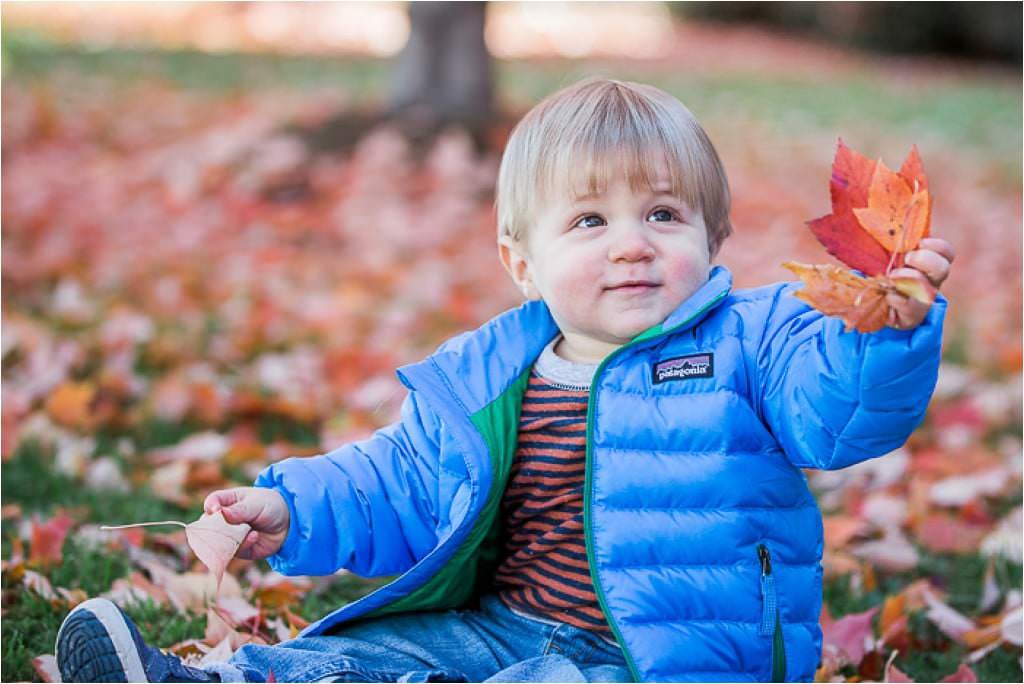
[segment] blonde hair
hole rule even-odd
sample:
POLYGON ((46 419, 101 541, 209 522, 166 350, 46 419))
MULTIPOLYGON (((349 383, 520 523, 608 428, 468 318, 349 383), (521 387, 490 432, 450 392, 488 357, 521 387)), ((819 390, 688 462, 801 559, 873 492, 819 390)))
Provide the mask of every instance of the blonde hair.
POLYGON ((632 190, 650 189, 656 179, 657 152, 662 154, 669 170, 672 194, 684 200, 695 211, 702 212, 708 233, 710 255, 714 256, 733 229, 729 219, 730 193, 726 174, 714 146, 691 112, 677 99, 653 86, 592 76, 552 94, 532 108, 514 128, 505 149, 499 169, 495 201, 499 236, 507 236, 524 246, 528 240, 528 226, 536 218, 538 207, 558 189, 568 189, 576 200, 582 195, 604 191, 613 175, 622 170, 632 190), (584 192, 579 192, 577 181, 581 172, 587 173, 584 192))

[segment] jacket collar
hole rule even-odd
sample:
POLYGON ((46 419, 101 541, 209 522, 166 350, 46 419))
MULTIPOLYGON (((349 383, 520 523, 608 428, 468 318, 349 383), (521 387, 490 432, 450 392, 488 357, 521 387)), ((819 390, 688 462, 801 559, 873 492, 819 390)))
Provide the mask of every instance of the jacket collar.
MULTIPOLYGON (((496 399, 524 372, 532 365, 543 349, 559 331, 547 305, 542 300, 531 300, 490 320, 478 329, 460 334, 444 343, 438 350, 423 361, 401 367, 396 374, 407 387, 425 390, 427 386, 438 387, 438 379, 452 392, 466 411, 472 415, 496 399)), ((634 340, 652 337, 663 332, 670 332, 681 324, 696 325, 721 302, 732 288, 732 275, 725 266, 714 266, 707 282, 685 301, 659 325, 637 336, 634 340)))

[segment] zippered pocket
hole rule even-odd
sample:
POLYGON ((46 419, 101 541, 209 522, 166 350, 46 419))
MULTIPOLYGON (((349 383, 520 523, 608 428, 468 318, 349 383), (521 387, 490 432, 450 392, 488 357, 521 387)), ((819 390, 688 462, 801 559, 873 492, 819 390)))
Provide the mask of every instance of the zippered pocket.
POLYGON ((761 619, 758 632, 762 636, 772 636, 772 653, 771 682, 784 682, 786 673, 785 649, 775 581, 775 577, 772 571, 771 554, 767 546, 762 543, 757 545, 757 550, 761 571, 760 582, 762 605, 761 619))

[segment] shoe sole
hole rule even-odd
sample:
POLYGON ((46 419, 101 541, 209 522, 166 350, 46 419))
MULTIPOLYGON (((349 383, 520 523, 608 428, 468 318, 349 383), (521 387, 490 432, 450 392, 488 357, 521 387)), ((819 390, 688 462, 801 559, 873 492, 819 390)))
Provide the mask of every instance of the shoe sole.
POLYGON ((118 608, 108 601, 100 599, 90 599, 77 606, 64 620, 58 632, 55 650, 55 657, 61 669, 62 680, 66 682, 148 682, 129 627, 118 608), (67 654, 63 661, 62 654, 67 654))

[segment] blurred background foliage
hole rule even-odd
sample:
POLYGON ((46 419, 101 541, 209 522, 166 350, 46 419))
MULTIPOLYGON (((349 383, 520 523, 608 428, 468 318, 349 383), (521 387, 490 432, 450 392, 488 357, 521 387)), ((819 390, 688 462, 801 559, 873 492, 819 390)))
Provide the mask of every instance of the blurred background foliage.
POLYGON ((1013 2, 744 2, 669 2, 672 12, 682 19, 762 25, 797 34, 836 42, 844 45, 895 54, 932 54, 996 60, 1019 64, 1022 56, 1021 26, 1022 20, 1022 3, 1013 2))
MULTIPOLYGON (((269 462, 331 450, 395 419, 404 391, 393 370, 428 355, 440 342, 520 302, 494 255, 493 188, 498 161, 510 128, 531 105, 558 88, 593 74, 653 84, 680 98, 702 120, 730 173, 735 231, 720 256, 742 288, 791 277, 780 262, 830 260, 803 223, 828 211, 828 177, 837 139, 895 168, 916 143, 935 192, 934 230, 956 246, 939 385, 925 421, 903 449, 854 469, 808 475, 825 517, 825 680, 876 680, 903 673, 921 681, 1020 681, 1021 529, 1021 3, 292 3, 3 3, 3 129, 2 680, 51 679, 53 637, 66 610, 87 596, 107 595, 128 606, 149 640, 192 657, 217 657, 225 633, 202 607, 180 608, 203 575, 181 538, 151 532, 114 536, 97 525, 194 516, 211 488, 248 482, 269 462)), ((313 579, 272 577, 263 564, 233 562, 235 609, 249 601, 246 628, 227 637, 276 641, 385 580, 339 575, 313 579)))

